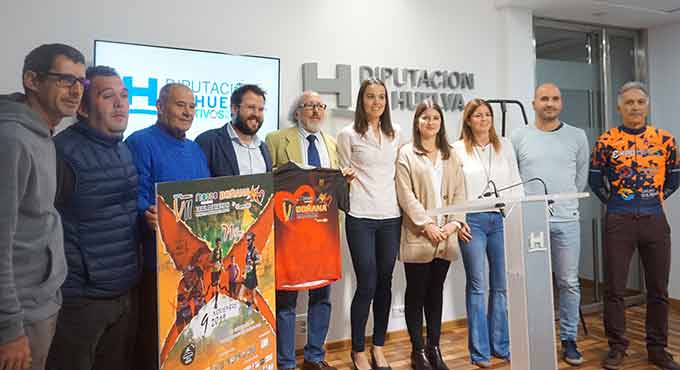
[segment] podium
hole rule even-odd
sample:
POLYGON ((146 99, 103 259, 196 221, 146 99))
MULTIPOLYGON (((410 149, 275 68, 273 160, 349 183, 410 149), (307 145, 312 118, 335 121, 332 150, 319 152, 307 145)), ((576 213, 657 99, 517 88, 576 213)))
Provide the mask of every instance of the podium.
POLYGON ((549 226, 549 205, 554 201, 566 200, 589 197, 589 193, 557 193, 546 195, 536 195, 512 198, 490 198, 480 199, 428 211, 428 215, 435 216, 464 212, 471 213, 504 210, 504 242, 507 283, 511 368, 521 370, 557 370, 556 344, 549 226))

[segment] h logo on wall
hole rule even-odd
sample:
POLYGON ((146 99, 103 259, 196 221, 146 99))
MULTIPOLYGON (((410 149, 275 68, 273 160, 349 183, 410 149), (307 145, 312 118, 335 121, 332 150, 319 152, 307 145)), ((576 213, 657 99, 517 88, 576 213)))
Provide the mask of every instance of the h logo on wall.
POLYGON ((304 63, 302 66, 303 91, 312 90, 324 94, 337 94, 337 107, 342 108, 349 108, 351 105, 352 83, 351 78, 351 65, 341 64, 336 65, 336 78, 318 78, 318 63, 304 63))
MULTIPOLYGON (((473 73, 442 70, 433 70, 393 67, 374 67, 361 65, 359 69, 359 83, 370 78, 375 78, 384 82, 390 95, 391 109, 414 111, 417 105, 426 100, 431 100, 440 105, 444 111, 460 111, 464 109, 465 101, 461 92, 457 90, 473 90, 475 86, 473 73)), ((302 68, 303 91, 312 90, 324 94, 335 94, 337 98, 337 107, 346 109, 351 106, 352 83, 351 66, 346 64, 336 64, 336 78, 318 78, 318 63, 303 63, 302 68)))

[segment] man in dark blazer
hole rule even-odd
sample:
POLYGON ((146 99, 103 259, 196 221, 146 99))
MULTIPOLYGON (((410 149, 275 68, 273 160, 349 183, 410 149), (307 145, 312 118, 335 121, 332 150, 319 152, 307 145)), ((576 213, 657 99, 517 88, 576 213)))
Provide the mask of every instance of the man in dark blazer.
POLYGON ((195 140, 203 150, 207 158, 212 177, 246 175, 263 173, 272 171, 272 163, 268 148, 265 142, 258 137, 257 133, 264 120, 265 91, 256 85, 242 85, 231 94, 231 109, 232 121, 219 128, 207 131, 198 136, 195 140))

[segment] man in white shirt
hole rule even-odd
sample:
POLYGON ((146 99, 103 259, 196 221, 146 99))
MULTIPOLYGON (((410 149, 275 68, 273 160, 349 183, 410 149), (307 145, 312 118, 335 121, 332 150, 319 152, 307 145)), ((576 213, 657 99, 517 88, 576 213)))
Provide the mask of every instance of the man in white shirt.
POLYGON ((256 135, 264 121, 265 99, 266 92, 256 85, 247 84, 241 86, 231 94, 231 109, 232 121, 220 128, 209 130, 198 136, 195 140, 203 150, 207 158, 212 177, 247 175, 271 172, 272 164, 267 145, 256 135))

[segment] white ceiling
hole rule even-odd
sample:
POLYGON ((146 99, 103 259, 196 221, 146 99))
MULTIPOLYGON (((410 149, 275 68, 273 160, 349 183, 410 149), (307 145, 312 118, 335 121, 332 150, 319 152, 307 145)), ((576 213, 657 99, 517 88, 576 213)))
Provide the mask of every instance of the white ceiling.
POLYGON ((680 23, 680 0, 496 0, 496 6, 500 8, 505 7, 519 7, 532 9, 535 16, 556 19, 624 27, 631 28, 649 28, 666 24, 680 23))
POLYGON ((611 0, 609 1, 597 1, 600 2, 609 3, 615 5, 622 6, 626 6, 636 8, 640 8, 657 11, 666 12, 680 11, 680 1, 674 0, 647 0, 643 1, 637 0, 611 0))

